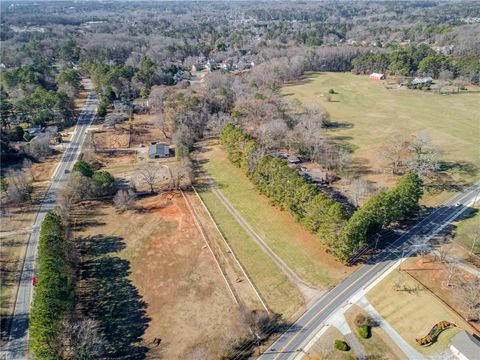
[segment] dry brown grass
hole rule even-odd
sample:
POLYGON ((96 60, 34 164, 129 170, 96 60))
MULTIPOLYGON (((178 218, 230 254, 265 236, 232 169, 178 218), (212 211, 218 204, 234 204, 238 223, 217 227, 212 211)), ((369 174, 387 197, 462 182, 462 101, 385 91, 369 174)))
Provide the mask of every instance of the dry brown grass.
POLYGON ((325 332, 309 351, 309 352, 305 359, 310 360, 351 360, 355 359, 355 357, 352 348, 347 352, 340 351, 334 348, 334 342, 336 339, 345 341, 345 339, 338 329, 332 326, 328 328, 325 332))
POLYGON ((385 331, 379 327, 375 327, 371 328, 371 338, 365 339, 358 335, 357 328, 355 324, 355 318, 360 314, 367 316, 368 314, 358 306, 354 305, 344 313, 345 317, 352 331, 362 345, 368 358, 390 360, 407 360, 407 358, 385 331))
MULTIPOLYGON (((367 294, 368 300, 389 324, 415 349, 423 354, 430 355, 438 353, 446 349, 449 341, 456 333, 462 329, 469 330, 469 326, 465 322, 431 294, 423 288, 406 273, 395 271, 390 274, 367 294), (443 331, 438 338, 437 342, 428 347, 422 347, 417 344, 415 339, 425 336, 435 324, 442 320, 446 320, 455 323, 459 327, 443 331), (397 279, 402 281, 404 286, 408 290, 394 290, 394 283, 397 279)), ((408 264, 404 264, 406 269, 408 264)))
POLYGON ((151 356, 171 359, 184 358, 185 354, 200 348, 207 353, 207 358, 218 358, 230 338, 236 336, 241 332, 236 307, 230 295, 209 251, 204 247, 204 243, 183 198, 178 194, 167 199, 165 194, 138 201, 142 211, 130 211, 120 215, 110 206, 94 205, 79 221, 82 230, 75 232, 78 241, 96 236, 120 239, 122 249, 111 254, 129 261, 131 273, 129 277, 138 290, 142 300, 147 304, 146 312, 150 320, 143 336, 143 344, 151 349, 151 356), (162 338, 162 344, 158 349, 151 344, 153 337, 162 338), (82 222, 92 224, 83 227, 82 222))

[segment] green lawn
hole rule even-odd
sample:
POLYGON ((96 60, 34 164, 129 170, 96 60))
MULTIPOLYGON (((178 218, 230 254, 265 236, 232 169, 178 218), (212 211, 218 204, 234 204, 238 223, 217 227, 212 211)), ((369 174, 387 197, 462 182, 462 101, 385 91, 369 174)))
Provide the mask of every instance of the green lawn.
POLYGON ((286 319, 298 316, 298 312, 302 307, 303 301, 295 286, 289 280, 277 267, 275 263, 267 256, 249 236, 231 214, 225 209, 216 196, 211 191, 198 189, 199 194, 211 213, 224 236, 241 262, 249 276, 266 301, 270 309, 275 312, 283 314, 286 319))
POLYGON ((442 158, 446 161, 464 165, 454 171, 454 179, 470 182, 478 176, 478 171, 472 171, 471 165, 476 168, 480 167, 480 153, 478 142, 480 135, 480 92, 466 93, 451 95, 442 95, 431 92, 409 90, 404 88, 399 89, 391 82, 388 89, 385 82, 371 80, 366 76, 354 75, 350 73, 322 73, 307 76, 302 83, 284 87, 282 91, 288 99, 295 98, 306 104, 319 103, 330 113, 332 120, 340 125, 337 129, 330 131, 330 135, 338 140, 348 143, 354 151, 354 157, 359 160, 366 161, 369 166, 379 167, 378 147, 389 137, 400 134, 408 136, 420 132, 428 134, 435 145, 441 148, 443 152, 442 158), (330 87, 334 89, 333 101, 328 102, 325 95, 330 87))
MULTIPOLYGON (((477 209, 473 210, 472 208, 472 212, 469 218, 459 222, 456 231, 455 236, 455 240, 465 247, 469 252, 472 248, 473 242, 473 238, 468 236, 466 232, 473 232, 475 227, 479 228, 480 224, 480 211, 477 209)), ((475 244, 473 250, 475 254, 480 254, 480 239, 475 244)))
POLYGON ((230 163, 220 146, 209 146, 202 155, 206 160, 204 168, 220 187, 223 194, 257 233, 262 237, 275 253, 279 255, 288 266, 307 282, 313 285, 328 288, 333 286, 346 276, 346 273, 353 270, 342 265, 327 254, 317 238, 299 225, 289 213, 281 211, 271 205, 266 197, 262 196, 255 190, 254 186, 241 170, 230 163))

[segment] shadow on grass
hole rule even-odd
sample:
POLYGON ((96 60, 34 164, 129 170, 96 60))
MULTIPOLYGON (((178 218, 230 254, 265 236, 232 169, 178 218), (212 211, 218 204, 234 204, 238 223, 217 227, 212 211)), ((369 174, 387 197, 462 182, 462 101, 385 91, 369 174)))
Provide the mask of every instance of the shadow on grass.
POLYGON ((88 316, 98 321, 105 337, 108 342, 106 358, 117 359, 145 359, 148 349, 141 344, 143 335, 150 319, 146 315, 147 304, 142 299, 137 289, 128 278, 131 272, 129 261, 110 254, 125 248, 122 237, 109 237, 100 235, 84 239, 81 243, 80 250, 84 255, 81 267, 78 299, 81 306, 88 316))

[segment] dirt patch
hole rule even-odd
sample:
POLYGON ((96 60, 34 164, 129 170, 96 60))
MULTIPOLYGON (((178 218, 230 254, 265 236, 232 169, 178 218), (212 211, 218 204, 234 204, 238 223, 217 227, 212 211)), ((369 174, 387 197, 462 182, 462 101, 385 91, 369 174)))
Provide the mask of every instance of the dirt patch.
POLYGON ((210 253, 205 249, 203 241, 183 198, 178 194, 174 196, 164 194, 139 201, 139 205, 144 211, 119 214, 110 206, 96 206, 79 219, 79 225, 82 230, 77 232, 78 241, 91 241, 92 237, 116 238, 122 245, 110 254, 128 262, 130 271, 128 276, 139 295, 138 301, 146 303, 144 318, 149 319, 141 336, 140 344, 147 349, 149 358, 187 358, 189 353, 201 351, 206 354, 206 358, 218 358, 229 340, 241 333, 236 305, 230 295, 210 253), (163 340, 158 348, 152 342, 155 337, 163 340), (83 227, 82 222, 95 224, 83 227))
POLYGON ((154 141, 158 141, 169 142, 169 138, 168 140, 163 133, 155 124, 155 119, 156 115, 150 114, 135 114, 131 124, 133 124, 131 136, 131 146, 133 147, 142 145, 146 145, 154 141))

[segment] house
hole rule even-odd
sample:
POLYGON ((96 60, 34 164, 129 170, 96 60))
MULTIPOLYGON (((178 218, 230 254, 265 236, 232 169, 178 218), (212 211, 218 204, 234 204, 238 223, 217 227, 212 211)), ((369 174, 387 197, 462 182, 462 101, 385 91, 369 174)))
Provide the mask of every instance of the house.
POLYGON ((457 359, 462 360, 474 360, 479 359, 480 349, 480 340, 472 335, 465 331, 461 331, 454 336, 451 340, 449 346, 452 353, 457 359))
POLYGON ((160 158, 169 157, 170 155, 169 145, 166 143, 156 142, 152 142, 149 147, 148 151, 148 155, 150 159, 160 158))
POLYGON ((36 127, 31 127, 27 129, 27 131, 30 137, 33 137, 39 134, 43 129, 41 126, 34 126, 36 127))
POLYGON ((207 61, 206 65, 206 69, 209 71, 213 71, 217 69, 217 62, 215 60, 211 59, 207 61))
POLYGON ((287 158, 288 163, 295 164, 300 163, 301 161, 297 156, 293 155, 289 156, 287 158))
POLYGON ((412 80, 411 84, 414 85, 423 84, 432 83, 433 81, 432 77, 418 77, 413 80, 412 80))
POLYGON ((191 71, 193 72, 197 72, 202 70, 204 69, 204 65, 201 63, 197 63, 193 65, 192 66, 191 71))
POLYGON ((381 73, 373 73, 369 75, 370 79, 379 80, 385 80, 386 78, 385 74, 381 73))

